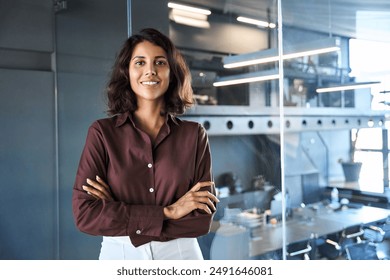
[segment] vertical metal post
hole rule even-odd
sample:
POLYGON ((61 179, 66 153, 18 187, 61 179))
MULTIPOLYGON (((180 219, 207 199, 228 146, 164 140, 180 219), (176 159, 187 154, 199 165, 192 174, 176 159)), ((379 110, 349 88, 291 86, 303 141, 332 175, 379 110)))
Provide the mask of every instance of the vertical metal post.
POLYGON ((59 113, 58 90, 58 80, 57 57, 57 13, 61 12, 67 8, 67 1, 57 1, 53 3, 53 15, 52 19, 53 25, 52 35, 53 39, 53 51, 51 55, 51 67, 53 72, 54 78, 54 117, 55 151, 55 200, 56 198, 55 219, 56 217, 55 226, 56 235, 55 238, 55 247, 54 251, 55 259, 60 259, 60 194, 59 157, 59 113))
POLYGON ((127 33, 129 38, 132 34, 132 12, 131 14, 132 8, 132 2, 131 0, 127 0, 127 33))
POLYGON ((284 80, 283 57, 283 49, 282 10, 281 4, 282 0, 277 0, 278 12, 278 38, 279 72, 279 103, 280 133, 280 156, 281 164, 280 162, 281 174, 281 182, 282 204, 282 248, 283 260, 285 260, 287 255, 286 229, 286 200, 285 177, 285 151, 284 147, 285 143, 284 136, 285 131, 284 128, 285 122, 284 101, 284 80))
POLYGON ((388 157, 389 152, 388 141, 388 130, 386 129, 382 129, 382 146, 383 164, 383 170, 384 174, 383 178, 384 182, 383 181, 384 186, 384 190, 386 190, 386 188, 389 188, 389 176, 388 157))
MULTIPOLYGON (((266 82, 265 85, 266 90, 265 91, 265 106, 269 107, 272 106, 271 97, 271 92, 272 88, 271 86, 271 82, 266 82)), ((272 46, 272 42, 271 44, 272 37, 271 28, 268 28, 267 32, 268 48, 271 48, 272 46)), ((267 8, 267 17, 268 23, 271 23, 271 15, 270 8, 267 8)))

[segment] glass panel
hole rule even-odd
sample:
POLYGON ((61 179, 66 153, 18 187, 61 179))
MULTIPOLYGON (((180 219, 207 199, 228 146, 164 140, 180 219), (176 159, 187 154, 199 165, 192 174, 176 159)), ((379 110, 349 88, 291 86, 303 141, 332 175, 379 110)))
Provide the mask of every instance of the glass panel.
POLYGON ((246 22, 241 22, 236 19, 241 16, 273 23, 277 22, 277 5, 268 1, 184 1, 192 6, 211 10, 211 14, 207 16, 207 24, 203 24, 203 28, 185 25, 173 16, 177 11, 170 9, 170 36, 185 56, 190 68, 193 80, 192 84, 197 98, 197 106, 186 114, 185 118, 202 123, 207 130, 210 142, 213 160, 213 171, 220 202, 214 219, 211 234, 198 238, 205 259, 281 259, 283 243, 282 232, 282 205, 280 167, 280 143, 277 92, 277 82, 262 81, 252 82, 239 82, 235 84, 215 86, 216 82, 234 80, 244 75, 258 78, 262 74, 254 75, 258 72, 274 70, 277 77, 277 68, 274 64, 258 65, 251 65, 229 68, 224 67, 230 59, 264 50, 277 50, 277 30, 273 27, 263 27, 246 22), (265 112, 264 108, 277 110, 265 112))
POLYGON ((217 185, 222 202, 216 217, 215 229, 208 238, 212 247, 214 239, 226 225, 241 226, 248 228, 242 215, 260 214, 264 221, 262 225, 249 230, 250 258, 267 259, 321 259, 348 258, 345 251, 329 248, 328 239, 337 243, 344 230, 353 230, 355 223, 365 223, 365 212, 358 213, 367 206, 386 207, 386 202, 372 203, 376 194, 383 191, 383 168, 381 131, 386 115, 379 111, 374 112, 373 91, 364 83, 374 81, 372 87, 377 86, 374 72, 367 81, 364 75, 360 75, 355 62, 358 56, 350 53, 351 40, 367 37, 369 33, 361 28, 367 19, 359 12, 372 9, 361 5, 352 6, 328 0, 312 1, 272 1, 224 1, 210 3, 206 1, 184 1, 195 6, 208 7, 213 12, 207 17, 208 28, 185 27, 171 18, 170 25, 171 37, 181 49, 190 65, 193 76, 193 87, 197 94, 198 106, 186 116, 201 122, 208 130, 213 152, 213 162, 217 185), (267 81, 246 82, 228 86, 216 86, 215 82, 252 75, 259 78, 274 70, 280 75, 267 81), (241 15, 274 23, 276 28, 250 27, 235 20, 241 15), (271 187, 274 192, 265 205, 263 198, 258 198, 252 190, 261 184, 261 192, 271 187), (359 176, 351 178, 347 170, 351 160, 363 162, 359 176), (226 69, 225 64, 245 61, 248 56, 257 58, 257 63, 226 69), (283 57, 279 57, 279 46, 283 47, 283 57), (317 52, 324 47, 329 47, 328 52, 317 52), (352 136, 359 130, 357 142, 352 136), (282 17, 277 13, 279 3, 282 17), (369 169, 375 165, 375 172, 369 169), (281 60, 283 68, 278 67, 281 60), (312 51, 305 54, 301 51, 312 51), (348 88, 338 86, 354 86, 348 88))
POLYGON ((355 161, 363 163, 361 169, 359 180, 359 189, 362 191, 372 192, 383 193, 383 180, 384 176, 383 161, 383 156, 382 152, 368 152, 360 151, 355 153, 355 161))
POLYGON ((216 85, 222 81, 227 82, 247 76, 253 76, 253 72, 269 69, 269 66, 263 67, 257 65, 238 67, 232 67, 226 66, 227 60, 238 55, 243 55, 269 49, 274 40, 270 41, 270 36, 276 34, 275 23, 277 19, 275 15, 275 4, 271 4, 266 1, 233 2, 223 1, 212 3, 205 1, 185 1, 186 4, 211 10, 209 15, 203 17, 201 27, 177 19, 176 15, 181 14, 179 10, 173 8, 169 9, 170 17, 169 33, 172 39, 184 55, 192 73, 195 95, 198 105, 194 113, 207 114, 220 114, 220 112, 232 114, 259 113, 258 107, 272 106, 270 98, 271 86, 266 82, 257 82, 253 83, 241 82, 234 82, 229 85, 216 85), (260 20, 272 23, 271 28, 237 20, 242 15, 247 19, 249 10, 252 15, 252 19, 260 20))
MULTIPOLYGON (((344 4, 339 1, 312 1, 282 0, 283 40, 283 82, 278 89, 283 92, 283 114, 284 122, 282 143, 284 164, 284 177, 286 196, 286 214, 290 205, 293 216, 286 215, 286 259, 361 259, 367 256, 351 253, 360 241, 369 242, 363 225, 371 223, 379 226, 378 220, 386 220, 388 203, 386 197, 382 196, 383 190, 384 171, 387 165, 383 160, 382 131, 386 114, 373 102, 374 86, 387 74, 380 74, 373 69, 366 72, 361 53, 356 54, 356 49, 350 54, 351 40, 364 39, 381 41, 384 37, 373 37, 367 26, 373 27, 372 21, 382 22, 371 12, 378 8, 375 4, 344 4), (334 39, 332 44, 339 49, 318 54, 324 41, 334 39), (383 212, 377 217, 367 217, 369 212, 383 212), (351 247, 345 248, 347 242, 351 247), (310 50, 309 54, 301 53, 310 50)), ((382 73, 389 72, 382 62, 382 73)))
POLYGON ((83 233, 74 228, 74 223, 69 213, 71 190, 73 185, 77 167, 89 127, 95 120, 108 117, 106 113, 105 94, 106 85, 116 54, 127 37, 127 0, 113 1, 98 0, 94 1, 76 0, 78 1, 55 1, 55 36, 56 44, 55 55, 56 59, 55 70, 57 84, 58 102, 57 114, 59 133, 59 173, 64 175, 59 177, 60 193, 60 205, 63 205, 59 214, 61 223, 60 246, 60 259, 98 259, 101 245, 101 237, 96 237, 83 233), (76 246, 80 251, 75 252, 76 246))
POLYGON ((382 137, 382 128, 363 128, 358 130, 358 135, 356 139, 356 129, 352 136, 352 140, 356 140, 356 144, 355 148, 358 149, 375 149, 380 150, 383 148, 382 137))

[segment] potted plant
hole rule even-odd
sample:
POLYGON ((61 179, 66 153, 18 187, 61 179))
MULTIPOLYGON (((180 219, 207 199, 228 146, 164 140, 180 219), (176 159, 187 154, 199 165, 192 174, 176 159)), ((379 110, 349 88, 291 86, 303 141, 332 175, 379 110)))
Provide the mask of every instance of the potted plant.
POLYGON ((348 162, 341 159, 339 159, 339 163, 341 163, 343 170, 346 183, 347 182, 354 182, 358 181, 360 175, 360 171, 362 166, 362 162, 356 161, 355 162, 355 157, 356 145, 358 137, 359 130, 357 128, 356 130, 352 130, 352 134, 350 146, 349 158, 348 162))

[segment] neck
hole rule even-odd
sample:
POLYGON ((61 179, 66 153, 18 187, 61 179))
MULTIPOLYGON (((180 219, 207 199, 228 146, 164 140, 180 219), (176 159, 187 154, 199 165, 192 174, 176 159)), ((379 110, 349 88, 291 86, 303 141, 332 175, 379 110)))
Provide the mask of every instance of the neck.
POLYGON ((152 143, 153 142, 157 136, 159 131, 165 120, 165 116, 161 114, 161 106, 159 106, 155 108, 149 106, 147 107, 141 107, 137 109, 134 113, 134 119, 138 127, 146 133, 148 134, 151 139, 152 143))

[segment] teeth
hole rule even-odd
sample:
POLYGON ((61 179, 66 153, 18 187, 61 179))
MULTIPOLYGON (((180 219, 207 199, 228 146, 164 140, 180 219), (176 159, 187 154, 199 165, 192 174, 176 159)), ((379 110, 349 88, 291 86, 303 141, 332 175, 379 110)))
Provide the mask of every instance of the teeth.
POLYGON ((147 82, 142 82, 142 84, 147 85, 154 85, 159 83, 157 82, 149 81, 147 82))

